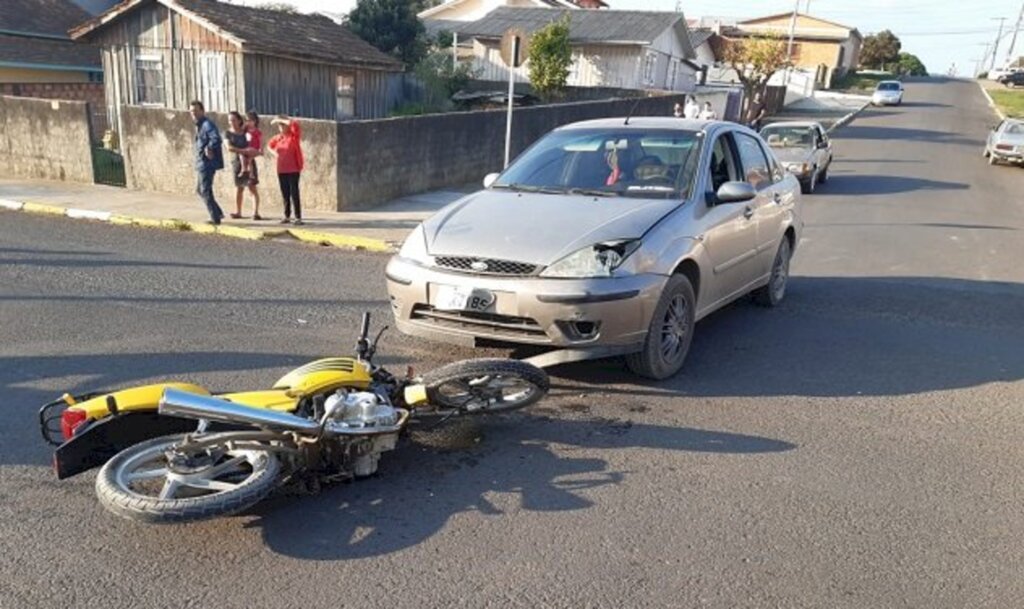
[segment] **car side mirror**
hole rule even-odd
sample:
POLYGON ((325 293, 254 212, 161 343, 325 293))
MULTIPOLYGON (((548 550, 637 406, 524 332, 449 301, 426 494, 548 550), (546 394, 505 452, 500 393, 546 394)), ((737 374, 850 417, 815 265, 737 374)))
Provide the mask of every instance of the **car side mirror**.
POLYGON ((818 148, 823 149, 829 148, 828 147, 829 143, 827 142, 829 141, 822 140, 818 142, 818 148))
POLYGON ((483 184, 484 188, 488 188, 495 183, 498 177, 499 177, 499 173, 490 173, 485 176, 483 180, 483 184))
POLYGON ((716 193, 716 202, 720 204, 723 203, 734 203, 750 201, 756 197, 756 191, 752 185, 746 182, 731 181, 723 184, 716 193))

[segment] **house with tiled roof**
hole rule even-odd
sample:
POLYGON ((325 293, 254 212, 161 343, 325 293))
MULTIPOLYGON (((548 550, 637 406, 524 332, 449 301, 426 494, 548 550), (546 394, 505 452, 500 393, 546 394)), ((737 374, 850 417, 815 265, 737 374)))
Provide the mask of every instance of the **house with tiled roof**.
POLYGON ((67 99, 92 102, 102 118, 103 104, 102 70, 99 49, 93 46, 76 43, 69 37, 68 30, 91 18, 89 14, 68 0, 0 0, 0 94, 40 98, 67 99))
POLYGON ((448 0, 418 13, 420 19, 447 20, 465 22, 474 21, 483 17, 495 9, 501 7, 538 8, 573 9, 605 9, 609 6, 602 0, 448 0))
MULTIPOLYGON (((531 34, 566 15, 569 19, 569 37, 573 60, 567 82, 568 86, 691 91, 697 82, 700 66, 694 63, 695 56, 685 18, 681 13, 645 11, 600 10, 563 10, 544 8, 499 7, 476 21, 464 22, 449 20, 423 19, 424 24, 429 34, 445 31, 453 33, 462 44, 472 44, 472 60, 483 81, 508 81, 508 69, 500 55, 500 44, 503 34, 512 29, 531 34)), ((514 79, 519 82, 529 82, 529 62, 515 69, 514 79)))
POLYGON ((388 114, 395 87, 392 77, 403 71, 403 65, 327 17, 230 4, 213 0, 126 0, 70 32, 73 38, 100 46, 107 89, 107 103, 116 125, 120 106, 129 105, 187 109, 191 100, 199 100, 212 112, 253 109, 262 114, 284 114, 323 119, 377 118, 388 114))

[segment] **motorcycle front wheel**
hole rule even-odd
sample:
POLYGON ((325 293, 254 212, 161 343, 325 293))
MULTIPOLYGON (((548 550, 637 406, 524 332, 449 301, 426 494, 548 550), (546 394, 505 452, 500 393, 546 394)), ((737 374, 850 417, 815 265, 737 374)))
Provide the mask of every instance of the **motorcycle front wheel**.
POLYGON ((439 410, 455 411, 459 414, 488 414, 521 409, 536 402, 545 396, 549 389, 549 378, 542 369, 522 361, 506 359, 471 359, 452 363, 425 374, 423 380, 427 393, 429 403, 439 410))
POLYGON ((235 449, 225 444, 198 454, 184 456, 176 449, 186 435, 173 435, 154 439, 132 446, 117 454, 101 468, 96 480, 96 493, 101 504, 114 514, 132 520, 155 524, 189 522, 231 514, 245 509, 260 501, 275 488, 281 468, 280 462, 272 452, 250 448, 235 449))

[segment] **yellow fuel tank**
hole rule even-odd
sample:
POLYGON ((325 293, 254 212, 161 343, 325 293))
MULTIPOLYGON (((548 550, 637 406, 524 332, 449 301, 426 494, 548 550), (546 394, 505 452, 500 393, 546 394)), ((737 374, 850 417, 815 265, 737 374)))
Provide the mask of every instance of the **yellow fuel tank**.
POLYGON ((274 383, 273 389, 285 389, 289 395, 294 397, 310 395, 343 387, 351 387, 361 389, 367 389, 372 381, 368 364, 349 357, 338 357, 317 360, 295 369, 274 383))

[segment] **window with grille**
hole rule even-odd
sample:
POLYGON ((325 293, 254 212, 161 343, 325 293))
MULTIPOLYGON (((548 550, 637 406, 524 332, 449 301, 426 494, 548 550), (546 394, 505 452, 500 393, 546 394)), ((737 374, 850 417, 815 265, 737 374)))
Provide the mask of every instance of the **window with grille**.
POLYGON ((207 111, 224 112, 228 110, 227 106, 225 80, 225 59, 223 54, 217 53, 203 53, 200 57, 200 97, 207 111))
POLYGON ((355 103, 355 97, 356 93, 355 84, 355 75, 351 72, 340 72, 337 76, 337 116, 338 120, 344 120, 354 118, 356 114, 355 103))
POLYGON ((136 102, 141 105, 154 105, 161 106, 165 105, 163 64, 161 57, 151 56, 138 56, 136 60, 136 102))

